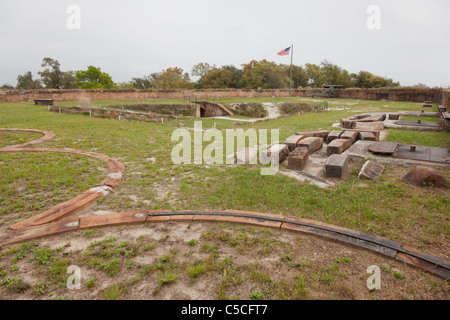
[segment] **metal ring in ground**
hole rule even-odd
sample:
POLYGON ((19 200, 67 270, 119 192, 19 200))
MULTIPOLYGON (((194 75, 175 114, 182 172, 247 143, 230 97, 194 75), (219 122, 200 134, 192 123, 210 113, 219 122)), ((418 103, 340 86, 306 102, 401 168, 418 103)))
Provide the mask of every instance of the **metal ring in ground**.
MULTIPOLYGON (((404 262, 450 280, 450 263, 444 259, 420 252, 412 248, 405 247, 399 243, 386 239, 356 231, 315 221, 293 217, 288 217, 259 213, 228 210, 224 212, 202 212, 192 211, 170 212, 159 211, 122 213, 100 216, 93 216, 76 219, 55 221, 63 216, 56 214, 49 214, 39 220, 34 217, 17 224, 18 228, 0 237, 0 244, 6 245, 40 237, 70 231, 74 231, 89 227, 94 227, 141 222, 146 222, 150 218, 155 218, 160 222, 169 220, 174 217, 181 218, 190 216, 203 218, 197 220, 208 220, 215 221, 209 217, 215 218, 219 217, 228 222, 254 224, 269 227, 283 229, 311 234, 346 243, 370 250, 404 262)), ((100 185, 115 188, 121 179, 124 169, 121 163, 105 155, 96 153, 69 149, 41 149, 23 148, 24 145, 32 145, 50 140, 55 136, 53 132, 27 129, 3 129, 3 131, 27 131, 43 133, 45 137, 24 144, 0 149, 0 152, 55 152, 68 153, 89 156, 108 162, 109 175, 100 185)), ((89 197, 92 193, 99 195, 104 193, 96 187, 84 193, 89 197)), ((96 195, 94 199, 86 199, 92 202, 96 200, 96 195)), ((76 208, 79 204, 74 203, 72 207, 76 208)), ((66 214, 73 213, 70 209, 66 214)))
POLYGON ((410 264, 433 273, 450 281, 450 262, 435 256, 420 252, 412 248, 408 248, 397 242, 379 237, 348 229, 309 220, 292 217, 271 216, 262 214, 254 213, 250 214, 239 211, 229 211, 225 212, 200 212, 190 211, 174 212, 148 213, 146 220, 150 217, 177 216, 191 215, 200 216, 211 216, 232 217, 265 221, 277 222, 281 223, 280 228, 283 228, 283 224, 287 224, 319 230, 318 232, 303 230, 298 230, 305 232, 314 234, 344 242, 373 251, 410 264))

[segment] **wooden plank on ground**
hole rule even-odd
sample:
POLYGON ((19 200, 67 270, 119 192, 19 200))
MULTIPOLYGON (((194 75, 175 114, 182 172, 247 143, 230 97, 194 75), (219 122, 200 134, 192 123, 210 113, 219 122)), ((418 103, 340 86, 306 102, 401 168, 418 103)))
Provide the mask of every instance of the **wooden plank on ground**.
POLYGON ((35 225, 39 225, 51 222, 61 218, 69 214, 77 212, 80 210, 85 208, 103 195, 96 193, 89 193, 87 194, 83 193, 68 201, 54 207, 38 215, 15 224, 10 226, 9 229, 14 230, 18 230, 30 226, 35 225))
POLYGON ((0 247, 3 246, 26 241, 65 232, 78 230, 79 226, 79 219, 69 219, 71 220, 66 220, 55 222, 40 226, 26 228, 18 230, 11 231, 0 237, 0 247))
POLYGON ((132 223, 144 223, 147 217, 147 213, 143 211, 137 212, 131 212, 110 214, 98 215, 84 217, 80 218, 80 229, 92 228, 109 226, 125 224, 132 223))

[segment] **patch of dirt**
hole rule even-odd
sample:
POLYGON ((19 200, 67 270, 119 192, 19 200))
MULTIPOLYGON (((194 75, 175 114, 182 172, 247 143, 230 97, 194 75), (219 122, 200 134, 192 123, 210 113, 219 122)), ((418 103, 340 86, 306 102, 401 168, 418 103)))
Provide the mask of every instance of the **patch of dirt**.
POLYGON ((268 116, 264 118, 267 120, 276 119, 280 117, 281 115, 279 106, 272 103, 262 103, 262 105, 267 112, 268 116))
POLYGON ((33 261, 31 256, 20 261, 17 271, 9 271, 11 256, 4 251, 0 258, 0 266, 7 266, 7 276, 20 277, 32 287, 22 293, 9 292, 4 285, 0 285, 0 297, 7 299, 49 299, 48 294, 52 293, 52 297, 63 297, 68 300, 83 299, 104 299, 103 292, 113 284, 122 284, 127 291, 116 298, 123 299, 163 300, 172 299, 217 299, 222 295, 226 298, 249 299, 254 291, 262 292, 267 299, 439 299, 449 299, 448 287, 443 280, 397 261, 368 251, 315 237, 293 232, 246 227, 241 225, 217 224, 195 222, 191 223, 162 223, 98 229, 88 238, 83 231, 42 239, 39 247, 64 248, 60 255, 65 256, 69 264, 78 263, 81 269, 81 289, 77 290, 50 287, 45 295, 37 295, 33 290, 36 283, 45 281, 45 275, 33 261), (139 252, 132 260, 135 266, 128 268, 124 265, 128 259, 123 258, 121 271, 112 276, 83 264, 85 253, 93 241, 100 241, 112 237, 117 238, 117 243, 142 243, 139 252), (143 266, 159 263, 165 268, 176 270, 178 276, 174 282, 162 285, 158 281, 164 274, 163 270, 152 271, 139 279, 143 266), (186 270, 200 260, 207 264, 213 259, 212 253, 204 250, 205 246, 215 247, 216 268, 208 269, 196 278, 189 276, 186 270), (382 266, 381 281, 381 290, 371 291, 365 286, 368 278, 367 268, 373 265, 382 266), (305 285, 297 292, 293 289, 299 279, 303 279, 305 285), (84 284, 92 277, 96 278, 95 285, 90 289, 84 284), (237 241, 235 246, 220 238, 221 234, 237 241), (154 244, 154 248, 147 251, 141 249, 144 244, 154 244), (161 261, 162 256, 170 256, 170 265, 161 261), (394 276, 394 272, 401 274, 404 280, 394 276), (194 246, 188 244, 192 239, 196 241, 194 246), (222 264, 228 258, 230 264, 222 264))

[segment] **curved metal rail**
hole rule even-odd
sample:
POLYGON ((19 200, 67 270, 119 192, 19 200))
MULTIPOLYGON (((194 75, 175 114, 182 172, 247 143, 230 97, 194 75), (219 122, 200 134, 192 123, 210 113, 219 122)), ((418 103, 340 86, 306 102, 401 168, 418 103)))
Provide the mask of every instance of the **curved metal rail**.
POLYGON ((125 172, 123 165, 114 159, 102 154, 70 149, 41 149, 23 148, 51 140, 55 136, 54 132, 28 129, 0 129, 2 131, 29 131, 44 134, 42 138, 19 145, 0 148, 0 152, 52 152, 69 153, 88 156, 108 162, 108 176, 98 186, 87 191, 82 194, 39 215, 18 223, 10 227, 11 231, 0 236, 0 245, 6 245, 63 232, 74 231, 86 228, 107 226, 152 221, 152 222, 197 220, 204 221, 221 221, 233 223, 242 223, 306 233, 342 242, 387 256, 425 270, 450 281, 450 262, 444 259, 409 248, 397 242, 357 231, 306 219, 253 212, 228 210, 223 212, 182 211, 178 212, 164 211, 152 211, 121 213, 99 216, 91 216, 75 219, 63 220, 59 219, 74 212, 108 193, 120 183, 125 172))
POLYGON ((334 226, 314 221, 292 217, 273 216, 255 213, 250 214, 242 212, 208 212, 186 211, 170 212, 148 213, 145 222, 150 217, 175 216, 210 216, 231 217, 258 220, 262 222, 267 221, 281 223, 280 228, 283 228, 283 224, 298 226, 299 228, 284 228, 317 235, 327 238, 345 242, 360 247, 362 247, 415 266, 433 273, 450 281, 450 262, 441 258, 428 254, 420 252, 412 248, 407 247, 397 242, 349 229, 334 226))

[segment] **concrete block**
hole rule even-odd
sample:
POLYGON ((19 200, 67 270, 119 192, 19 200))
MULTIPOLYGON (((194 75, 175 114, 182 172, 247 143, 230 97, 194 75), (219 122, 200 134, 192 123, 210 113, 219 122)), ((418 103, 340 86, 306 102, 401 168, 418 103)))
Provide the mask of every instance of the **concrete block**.
POLYGON ((347 155, 339 154, 332 154, 327 160, 325 166, 325 176, 328 178, 344 178, 348 171, 348 163, 349 159, 347 155))
POLYGON ((292 152, 290 154, 288 158, 288 166, 287 168, 291 170, 296 170, 301 171, 306 165, 309 159, 309 149, 305 147, 298 147, 292 152))

